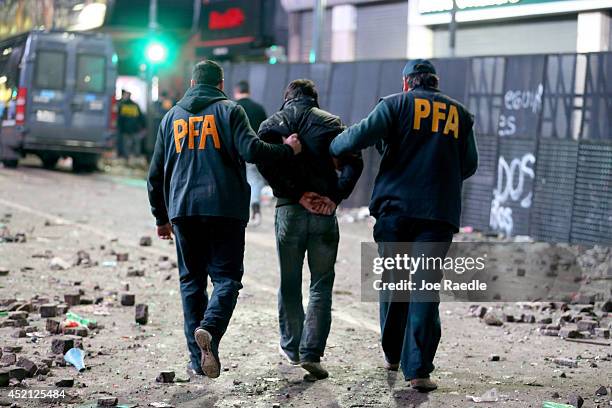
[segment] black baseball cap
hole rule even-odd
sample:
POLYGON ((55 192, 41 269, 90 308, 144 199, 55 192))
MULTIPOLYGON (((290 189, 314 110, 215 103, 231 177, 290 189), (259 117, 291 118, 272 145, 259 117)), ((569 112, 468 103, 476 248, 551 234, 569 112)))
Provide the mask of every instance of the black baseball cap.
POLYGON ((407 62, 402 72, 404 78, 405 77, 415 74, 419 73, 423 73, 436 74, 436 70, 432 63, 428 60, 422 59, 415 59, 407 62))

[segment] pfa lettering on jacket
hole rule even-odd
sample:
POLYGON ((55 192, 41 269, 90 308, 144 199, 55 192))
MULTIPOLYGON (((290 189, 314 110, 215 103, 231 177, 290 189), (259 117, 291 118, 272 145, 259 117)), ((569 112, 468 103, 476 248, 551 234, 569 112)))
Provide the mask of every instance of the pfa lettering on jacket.
POLYGON ((188 118, 188 121, 184 119, 178 119, 173 121, 173 130, 176 152, 180 154, 185 144, 185 137, 187 137, 187 147, 190 151, 195 149, 196 140, 199 136, 198 146, 198 150, 202 150, 206 148, 207 140, 210 135, 214 149, 220 149, 221 145, 216 124, 214 115, 206 115, 204 116, 192 116, 188 118))
POLYGON ((431 101, 427 99, 419 98, 414 98, 414 118, 413 129, 420 130, 423 119, 431 118, 431 132, 436 133, 441 130, 444 135, 452 134, 455 139, 458 139, 459 133, 459 112, 455 105, 437 101, 431 101))

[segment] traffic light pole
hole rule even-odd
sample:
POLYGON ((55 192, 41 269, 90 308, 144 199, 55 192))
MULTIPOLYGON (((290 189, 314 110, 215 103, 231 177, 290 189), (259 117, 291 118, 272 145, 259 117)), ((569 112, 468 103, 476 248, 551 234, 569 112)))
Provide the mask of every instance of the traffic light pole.
MULTIPOLYGON (((155 65, 152 61, 147 61, 146 66, 146 98, 147 104, 146 127, 146 138, 144 144, 145 154, 148 161, 151 157, 154 146, 155 129, 154 128, 154 111, 152 90, 155 65)), ((149 0, 149 13, 148 34, 149 38, 154 38, 155 35, 158 28, 157 17, 157 0, 149 0)))

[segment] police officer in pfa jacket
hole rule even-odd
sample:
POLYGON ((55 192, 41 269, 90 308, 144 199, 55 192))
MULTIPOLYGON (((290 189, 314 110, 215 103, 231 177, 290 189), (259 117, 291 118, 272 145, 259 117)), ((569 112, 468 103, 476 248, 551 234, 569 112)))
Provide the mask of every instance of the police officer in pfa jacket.
POLYGON ((359 154, 342 155, 336 166, 329 152, 329 144, 344 128, 339 118, 319 108, 316 88, 312 81, 301 79, 290 82, 285 93, 285 101, 281 109, 260 125, 259 136, 264 140, 273 143, 282 143, 282 135, 297 133, 303 145, 303 152, 291 162, 266 163, 258 164, 258 168, 270 184, 277 199, 275 219, 275 229, 281 276, 278 300, 282 352, 291 364, 299 364, 317 378, 326 378, 329 373, 320 365, 320 359, 323 355, 331 323, 332 289, 335 275, 334 266, 338 249, 339 235, 335 211, 337 205, 351 193, 363 169, 362 159, 359 154), (302 304, 302 269, 306 253, 311 276, 309 303, 305 316, 302 304))
POLYGON ((220 372, 218 346, 231 318, 242 285, 245 227, 249 217, 249 189, 245 175, 245 161, 258 163, 290 160, 302 149, 296 134, 286 138, 285 144, 273 145, 262 142, 251 129, 244 110, 223 93, 223 70, 217 63, 208 60, 198 63, 193 70, 191 86, 184 96, 162 119, 158 133, 148 179, 148 192, 153 215, 156 219, 158 236, 163 239, 170 239, 173 231, 176 238, 181 294, 183 306, 185 335, 191 358, 190 367, 197 374, 203 373, 212 378, 218 377, 220 372), (209 276, 214 287, 209 301, 206 288, 209 276))
MULTIPOLYGON (((474 118, 463 105, 438 91, 438 78, 434 67, 428 60, 413 60, 403 70, 403 92, 383 98, 367 118, 346 130, 333 141, 330 148, 332 155, 338 156, 376 145, 382 157, 370 204, 371 215, 375 217, 374 238, 379 244, 379 255, 393 257, 396 246, 384 243, 411 242, 409 256, 416 257, 423 255, 444 258, 460 222, 462 182, 477 170, 478 155, 472 127, 474 118)), ((433 361, 441 335, 438 291, 412 291, 407 299, 395 293, 380 293, 380 318, 385 367, 396 371, 400 364, 404 375, 413 387, 421 391, 430 391, 438 387, 429 377, 434 368, 433 361)), ((411 277, 417 289, 421 287, 421 281, 440 282, 442 271, 420 269, 411 277)), ((385 276, 409 278, 406 274, 390 272, 385 276)))

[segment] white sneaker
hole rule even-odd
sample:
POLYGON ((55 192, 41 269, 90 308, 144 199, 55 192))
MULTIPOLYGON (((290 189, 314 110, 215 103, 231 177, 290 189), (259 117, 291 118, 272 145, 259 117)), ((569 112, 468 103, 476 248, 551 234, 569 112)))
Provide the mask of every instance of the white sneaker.
POLYGON ((279 352, 282 358, 283 357, 290 365, 295 366, 299 366, 300 364, 299 360, 292 360, 289 356, 283 349, 279 343, 279 352))

